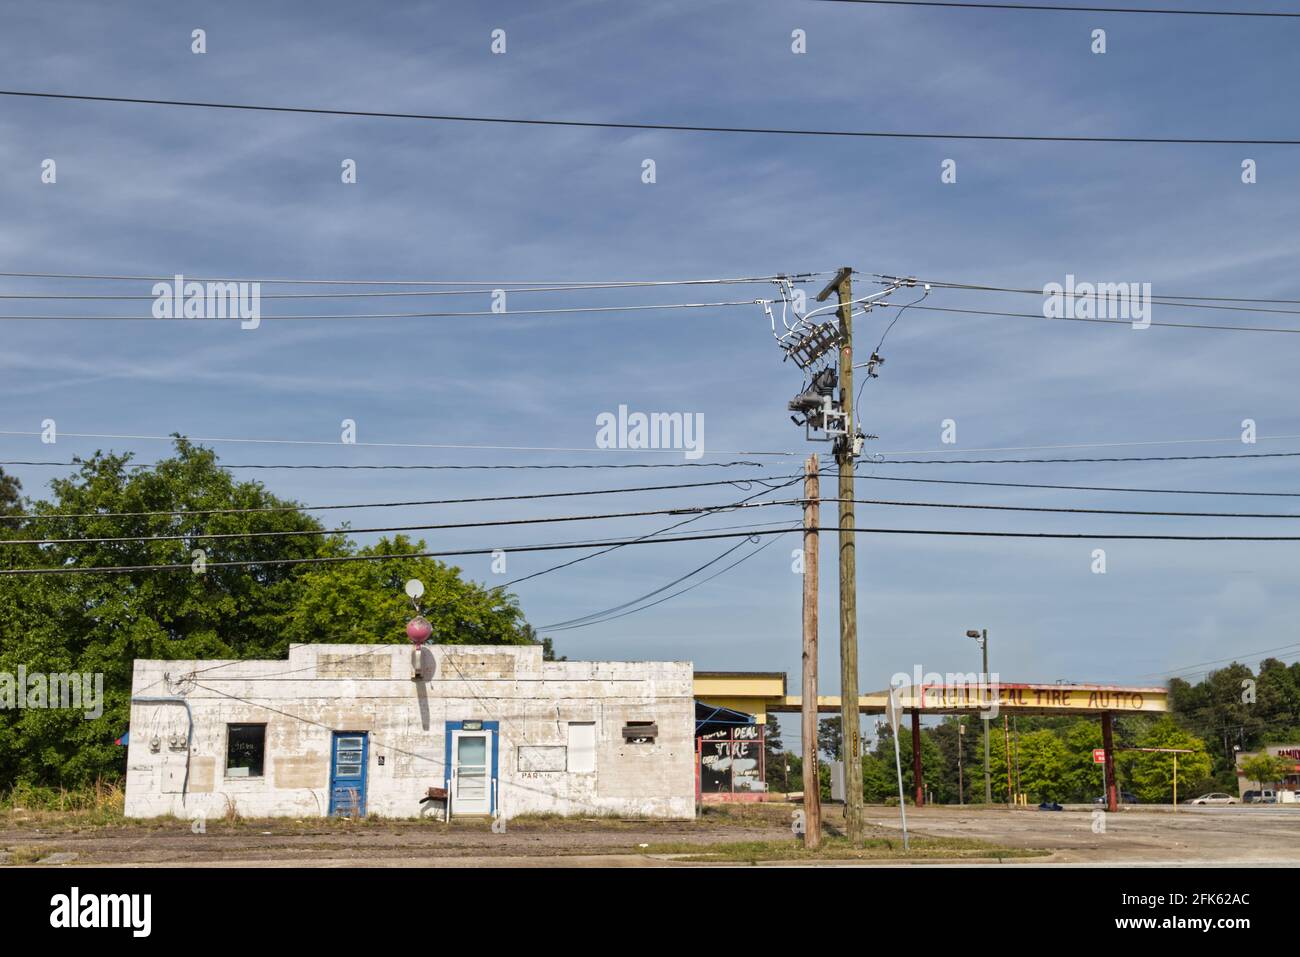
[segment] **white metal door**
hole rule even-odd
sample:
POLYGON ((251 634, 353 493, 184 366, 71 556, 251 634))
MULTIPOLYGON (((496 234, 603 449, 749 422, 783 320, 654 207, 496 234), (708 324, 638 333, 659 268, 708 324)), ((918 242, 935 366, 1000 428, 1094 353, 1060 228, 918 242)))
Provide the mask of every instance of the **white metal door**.
POLYGON ((491 812, 491 731, 452 731, 452 757, 451 802, 453 814, 476 815, 485 815, 491 812))

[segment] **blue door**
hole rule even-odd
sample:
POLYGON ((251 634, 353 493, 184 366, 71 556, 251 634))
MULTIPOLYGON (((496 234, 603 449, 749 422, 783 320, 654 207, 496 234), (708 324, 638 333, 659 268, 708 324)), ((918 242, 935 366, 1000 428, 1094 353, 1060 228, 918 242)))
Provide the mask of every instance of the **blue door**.
POLYGON ((366 773, 368 754, 368 732, 339 732, 333 732, 331 765, 330 798, 329 815, 365 816, 366 788, 366 773))

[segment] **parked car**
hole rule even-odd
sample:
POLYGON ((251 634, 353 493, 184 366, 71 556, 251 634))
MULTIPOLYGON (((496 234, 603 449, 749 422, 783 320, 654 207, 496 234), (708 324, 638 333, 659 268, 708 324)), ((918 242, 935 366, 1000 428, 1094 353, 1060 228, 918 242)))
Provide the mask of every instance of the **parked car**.
POLYGON ((1053 800, 1046 800, 1038 806, 1038 810, 1055 811, 1063 811, 1064 809, 1061 804, 1053 800))
POLYGON ((1279 801, 1275 790, 1271 789, 1256 790, 1246 791, 1242 796, 1242 803, 1249 804, 1275 804, 1279 801))
POLYGON ((1219 792, 1212 792, 1190 800, 1187 803, 1194 805, 1232 805, 1240 803, 1237 798, 1225 793, 1219 792))
MULTIPOLYGON (((1119 803, 1124 804, 1136 804, 1140 803, 1136 795, 1131 792, 1122 789, 1119 793, 1119 803)), ((1108 803, 1104 794, 1094 799, 1094 804, 1104 804, 1108 803)))

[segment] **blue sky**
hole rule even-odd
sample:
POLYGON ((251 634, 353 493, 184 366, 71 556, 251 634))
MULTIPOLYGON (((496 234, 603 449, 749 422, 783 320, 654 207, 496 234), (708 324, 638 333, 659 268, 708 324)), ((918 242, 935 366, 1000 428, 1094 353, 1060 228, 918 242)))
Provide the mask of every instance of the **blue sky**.
MULTIPOLYGON (((1159 294, 1300 298, 1294 278, 1300 182, 1296 148, 862 140, 448 124, 0 98, 0 270, 134 275, 571 281, 706 278, 854 268, 1033 289, 1073 274, 1083 280, 1149 282, 1159 294), (1240 183, 1242 159, 1257 160, 1258 184, 1240 183), (358 161, 358 183, 340 183, 342 159, 358 161), (40 183, 42 159, 57 160, 58 183, 40 183), (940 163, 956 159, 957 183, 940 183, 940 163), (657 183, 641 183, 643 159, 656 160, 657 183)), ((1295 137, 1295 31, 1290 21, 908 9, 780 0, 663 2, 311 4, 40 3, 6 9, 0 34, 0 88, 351 109, 686 124, 1119 136, 1295 137), (507 54, 489 53, 492 29, 507 30, 507 54), (1089 52, 1091 30, 1106 29, 1108 53, 1089 52), (207 54, 190 53, 192 29, 207 30, 207 54), (807 31, 807 54, 790 52, 793 29, 807 31)), ((784 412, 801 379, 776 349, 758 306, 653 313, 263 324, 18 322, 0 324, 0 431, 34 431, 49 417, 65 432, 333 440, 350 417, 363 441, 593 448, 588 454, 221 444, 225 462, 480 463, 680 461, 679 455, 596 452, 595 416, 618 409, 704 413, 708 450, 812 451, 784 412)), ((1290 575, 1300 544, 1110 542, 863 536, 858 549, 862 687, 883 688, 895 671, 976 669, 979 653, 966 628, 990 629, 993 668, 1007 680, 1160 682, 1168 671, 1293 643, 1300 596, 1290 575), (1108 574, 1091 573, 1091 550, 1106 547, 1108 574)), ((1297 435, 1294 336, 1060 323, 909 311, 889 335, 881 378, 865 386, 863 422, 881 452, 939 449, 942 420, 957 420, 956 449, 1235 438, 1250 417, 1262 436, 1297 435)), ((675 658, 714 668, 799 672, 799 577, 791 572, 792 537, 690 593, 636 615, 555 636, 571 658, 675 658)), ((715 479, 715 468, 616 472, 256 472, 277 493, 311 504, 607 487, 715 479)), ((864 467, 863 475, 1300 492, 1290 459, 1216 462, 864 467)), ((564 620, 625 602, 716 556, 729 542, 632 547, 520 585, 522 607, 535 625, 564 620)), ((873 527, 1113 532, 1296 534, 1285 521, 1024 515, 860 506, 858 524, 873 527)), ((1293 511, 1286 501, 929 486, 862 480, 860 498, 1089 507, 1293 511)), ((516 517, 730 502, 746 493, 726 488, 490 508, 493 516, 516 517)), ((429 536, 435 548, 472 548, 648 532, 665 519, 429 536)), ((550 307, 758 298, 770 287, 538 294, 526 301, 550 307)), ((105 447, 159 457, 165 442, 61 438, 56 452, 32 437, 0 436, 0 459, 63 458, 105 447)), ((833 548, 825 542, 822 690, 837 690, 833 548)), ((1035 312, 1037 298, 936 290, 926 305, 1035 312)), ((1155 319, 1300 326, 1298 318, 1156 308, 1155 319)), ((1289 450, 1296 441, 1136 447, 1118 455, 1289 450)), ((483 508, 403 509, 409 523, 486 517, 483 508)), ((13 468, 30 494, 40 494, 53 469, 13 468)), ((9 278, 4 293, 56 291, 70 285, 9 278)), ((545 567, 557 557, 514 555, 509 578, 545 567)), ((881 312, 856 324, 861 346, 875 344, 881 312)), ((494 585, 486 558, 459 561, 466 574, 494 585)), ((94 284, 78 291, 148 294, 142 284, 94 284)), ((127 315, 129 303, 48 306, 127 315)), ((795 456, 767 459, 762 475, 796 471, 795 456)), ((360 511, 355 526, 392 523, 391 512, 360 511)), ((692 525, 704 530, 742 521, 721 515, 692 525)), ((9 314, 37 308, 11 299, 9 314)))

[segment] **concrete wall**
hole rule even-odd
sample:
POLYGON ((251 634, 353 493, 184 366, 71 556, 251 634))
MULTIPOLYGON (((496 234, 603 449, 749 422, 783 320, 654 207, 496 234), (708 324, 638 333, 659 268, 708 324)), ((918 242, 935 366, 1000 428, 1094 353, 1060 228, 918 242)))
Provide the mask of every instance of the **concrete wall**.
POLYGON ((507 818, 529 811, 688 818, 694 815, 693 667, 689 662, 543 662, 540 646, 428 646, 418 653, 406 645, 293 645, 287 661, 135 661, 132 696, 184 698, 193 717, 192 740, 187 744, 187 709, 177 704, 132 702, 125 810, 128 817, 221 817, 232 803, 243 816, 316 816, 328 814, 332 731, 368 731, 367 812, 392 817, 417 817, 427 787, 444 787, 446 721, 498 721, 498 809, 507 818), (226 774, 227 724, 267 724, 263 776, 239 777, 226 774), (566 748, 569 722, 594 721, 597 740, 596 771, 529 770, 530 763, 564 767, 561 752, 528 751, 535 747, 566 748), (627 721, 655 721, 659 727, 655 743, 625 744, 621 731, 627 721), (423 680, 412 681, 413 663, 419 660, 423 680))

